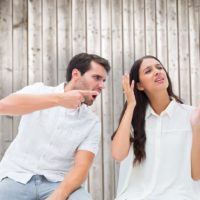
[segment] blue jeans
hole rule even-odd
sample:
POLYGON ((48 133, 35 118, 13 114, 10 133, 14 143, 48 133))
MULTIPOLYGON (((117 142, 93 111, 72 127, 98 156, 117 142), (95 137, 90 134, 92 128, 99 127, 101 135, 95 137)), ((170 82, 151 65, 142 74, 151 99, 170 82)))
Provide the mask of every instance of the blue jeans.
MULTIPOLYGON (((57 188, 60 183, 61 182, 51 182, 47 180, 44 176, 36 175, 31 178, 31 180, 26 184, 22 184, 15 181, 9 178, 7 178, 3 179, 0 183, 0 200, 44 200, 57 188)), ((75 191, 71 194, 67 200, 92 200, 92 199, 89 193, 82 187, 81 187, 75 191)))

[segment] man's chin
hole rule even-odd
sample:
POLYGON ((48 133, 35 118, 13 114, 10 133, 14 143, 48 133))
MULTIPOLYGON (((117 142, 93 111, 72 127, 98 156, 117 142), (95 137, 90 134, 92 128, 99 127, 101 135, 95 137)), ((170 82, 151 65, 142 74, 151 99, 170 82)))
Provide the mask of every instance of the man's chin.
POLYGON ((85 101, 84 104, 88 105, 86 106, 91 106, 93 103, 93 101, 85 101))

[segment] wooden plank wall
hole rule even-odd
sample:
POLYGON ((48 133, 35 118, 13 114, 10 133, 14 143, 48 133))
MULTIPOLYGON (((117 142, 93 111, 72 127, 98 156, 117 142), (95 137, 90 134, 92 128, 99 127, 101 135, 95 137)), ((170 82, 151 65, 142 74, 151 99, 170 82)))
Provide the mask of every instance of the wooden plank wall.
MULTIPOLYGON (((72 56, 81 52, 86 52, 99 54, 108 59, 112 65, 112 69, 106 84, 106 88, 101 96, 92 108, 100 117, 102 121, 102 138, 99 153, 93 165, 87 181, 87 186, 95 200, 110 200, 114 199, 117 184, 119 163, 115 163, 111 158, 110 147, 111 143, 110 138, 113 131, 117 126, 120 113, 123 106, 124 99, 121 86, 121 75, 128 72, 135 59, 146 54, 156 55, 163 63, 170 74, 175 92, 182 97, 186 103, 196 105, 200 104, 200 0, 195 0, 0 0, 0 99, 28 84, 40 81, 50 85, 55 85, 64 80, 66 65, 72 56)), ((6 116, 0 118, 0 159, 5 151, 16 135, 19 119, 6 116)))

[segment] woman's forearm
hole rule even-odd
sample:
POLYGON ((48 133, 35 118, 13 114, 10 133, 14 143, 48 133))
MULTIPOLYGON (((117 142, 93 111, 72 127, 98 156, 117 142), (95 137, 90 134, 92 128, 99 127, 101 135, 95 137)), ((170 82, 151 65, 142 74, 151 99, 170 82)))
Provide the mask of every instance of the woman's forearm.
POLYGON ((112 155, 114 159, 119 161, 124 159, 128 154, 130 146, 130 139, 131 127, 131 123, 133 115, 133 111, 135 106, 134 104, 128 104, 125 112, 117 130, 112 142, 112 155))

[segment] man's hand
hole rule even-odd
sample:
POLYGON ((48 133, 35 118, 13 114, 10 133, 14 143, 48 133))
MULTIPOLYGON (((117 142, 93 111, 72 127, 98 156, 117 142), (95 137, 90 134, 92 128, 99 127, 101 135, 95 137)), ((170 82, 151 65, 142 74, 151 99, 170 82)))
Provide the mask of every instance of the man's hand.
POLYGON ((56 190, 45 200, 66 200, 66 199, 65 195, 60 192, 56 190))
POLYGON ((58 187, 46 200, 64 200, 69 197, 71 193, 81 186, 81 185, 85 180, 87 177, 89 170, 89 169, 92 164, 94 158, 94 154, 91 152, 83 150, 78 150, 75 157, 75 163, 71 170, 65 175, 64 179, 60 184, 58 187))
POLYGON ((27 114, 32 112, 49 108, 57 106, 62 106, 66 108, 78 108, 84 101, 86 97, 90 99, 91 99, 99 94, 97 91, 85 90, 69 90, 71 91, 61 93, 45 94, 36 95, 26 94, 18 94, 10 95, 1 100, 0 101, 0 115, 22 115, 27 114))
POLYGON ((86 97, 89 97, 87 98, 92 99, 92 96, 96 96, 100 94, 96 91, 88 90, 70 90, 70 91, 63 93, 60 94, 59 103, 62 106, 68 108, 78 108, 81 104, 82 103, 84 102, 86 97))

